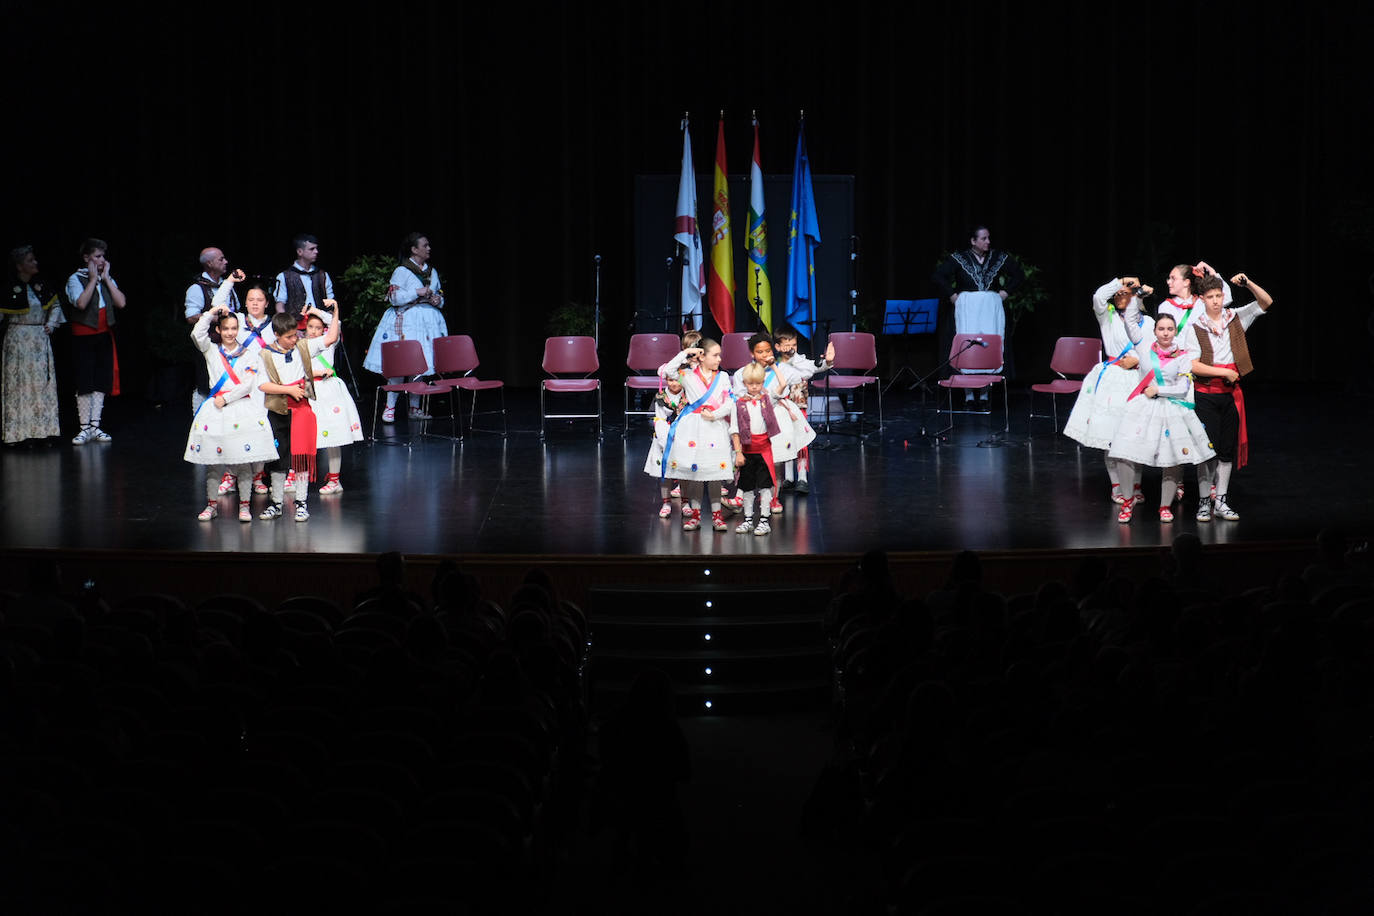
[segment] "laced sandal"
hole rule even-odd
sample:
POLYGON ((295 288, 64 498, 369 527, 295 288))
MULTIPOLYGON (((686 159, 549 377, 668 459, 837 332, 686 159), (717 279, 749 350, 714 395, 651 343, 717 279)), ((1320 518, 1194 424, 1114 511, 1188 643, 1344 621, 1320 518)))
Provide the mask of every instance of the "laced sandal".
POLYGON ((223 474, 217 489, 218 494, 222 496, 231 492, 237 487, 237 476, 227 472, 223 474))
POLYGON ((383 410, 381 419, 384 424, 393 424, 395 421, 395 407, 387 407, 383 410))
POLYGON ((1122 504, 1117 517, 1118 523, 1129 523, 1132 517, 1134 505, 1134 501, 1130 501, 1122 504))
POLYGON ((269 488, 264 479, 264 474, 260 472, 254 475, 253 480, 252 489, 255 494, 264 495, 270 492, 269 488))
POLYGON ((208 521, 214 519, 218 514, 217 504, 212 503, 208 503, 201 511, 196 518, 200 521, 208 521))
POLYGON ((294 511, 294 521, 299 522, 309 521, 310 516, 308 510, 306 500, 294 500, 295 513, 294 511))
POLYGON ((91 441, 94 437, 94 427, 88 424, 82 426, 79 432, 71 441, 73 445, 83 445, 91 441))
POLYGON ((735 532, 739 534, 748 534, 754 532, 754 522, 752 518, 746 516, 743 522, 742 522, 735 528, 735 532))
POLYGON ((1211 499, 1207 497, 1203 497, 1199 501, 1195 517, 1196 521, 1200 523, 1210 523, 1212 520, 1212 503, 1211 499))
POLYGON ((682 494, 680 485, 675 485, 670 492, 670 498, 675 499, 680 499, 682 494))
POLYGON ((1111 501, 1119 505, 1124 504, 1125 502, 1125 498, 1121 491, 1120 484, 1113 484, 1111 490, 1111 501))
POLYGON ((671 516, 672 510, 672 503, 671 499, 664 499, 658 514, 659 517, 665 519, 671 516))
POLYGON ((719 532, 728 530, 728 526, 724 520, 724 516, 722 510, 714 510, 712 513, 712 522, 713 530, 719 532))
POLYGON ((733 498, 723 498, 722 504, 728 506, 732 509, 737 510, 741 509, 744 505, 745 500, 743 494, 738 494, 733 498))
POLYGON ((106 443, 114 441, 112 436, 97 426, 91 431, 91 441, 106 443))
POLYGON ((1213 505, 1213 514, 1215 518, 1227 521, 1238 521, 1240 518, 1239 514, 1228 505, 1225 494, 1215 499, 1213 505))
POLYGON ((1159 518, 1162 523, 1170 523, 1175 519, 1170 507, 1162 506, 1158 510, 1159 518))
POLYGON ((1139 485, 1133 486, 1133 503, 1138 505, 1144 503, 1145 499, 1139 485))
POLYGON ((242 501, 239 503, 238 520, 243 523, 249 523, 253 520, 249 501, 242 501))
POLYGON ((334 495, 342 492, 343 488, 340 481, 335 477, 331 476, 324 485, 320 487, 319 491, 320 495, 334 495))
POLYGON ((771 526, 767 519, 761 519, 752 533, 756 536, 764 536, 771 533, 771 526))
POLYGON ((683 514, 684 521, 683 526, 683 531, 695 531, 700 529, 701 525, 699 509, 686 509, 683 514))
POLYGON ((770 508, 770 514, 780 514, 783 512, 783 508, 782 504, 778 498, 774 497, 771 501, 770 508))
POLYGON ((259 515, 259 520, 275 520, 281 517, 284 513, 282 505, 277 503, 271 503, 259 515))
POLYGON ((1185 493, 1184 486, 1181 482, 1176 488, 1175 501, 1182 503, 1185 493))

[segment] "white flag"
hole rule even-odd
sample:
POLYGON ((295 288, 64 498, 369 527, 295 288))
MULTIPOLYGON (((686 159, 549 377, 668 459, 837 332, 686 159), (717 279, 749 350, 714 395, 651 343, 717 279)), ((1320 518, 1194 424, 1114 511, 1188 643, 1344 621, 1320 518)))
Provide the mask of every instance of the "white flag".
POLYGON ((687 119, 683 119, 682 126, 684 141, 682 163, 674 227, 674 239, 686 248, 683 268, 681 305, 683 329, 700 329, 702 324, 702 302, 707 290, 704 254, 697 222, 697 206, 696 185, 687 119))

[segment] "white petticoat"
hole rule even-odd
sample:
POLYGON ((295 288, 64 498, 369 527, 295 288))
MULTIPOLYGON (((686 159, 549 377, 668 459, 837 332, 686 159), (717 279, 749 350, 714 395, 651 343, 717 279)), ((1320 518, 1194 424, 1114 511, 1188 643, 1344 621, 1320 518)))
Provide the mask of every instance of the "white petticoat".
POLYGON ((1149 398, 1142 394, 1131 400, 1117 427, 1108 456, 1155 467, 1171 467, 1177 465, 1199 464, 1215 456, 1208 434, 1193 410, 1172 399, 1163 397, 1149 398))
POLYGON ((1110 448, 1119 423, 1126 412, 1128 397, 1139 382, 1140 376, 1137 370, 1099 363, 1087 373, 1063 432, 1068 437, 1085 446, 1104 450, 1110 448))
POLYGON ((404 308, 402 316, 402 335, 397 337, 395 325, 398 310, 394 307, 388 308, 382 315, 364 360, 364 368, 379 375, 382 371, 381 348, 383 342, 404 339, 420 340, 429 371, 434 373, 433 339, 449 335, 443 311, 428 305, 412 305, 404 308))
POLYGON ((215 406, 213 399, 206 400, 193 419, 184 456, 187 462, 203 465, 234 465, 277 460, 278 453, 265 409, 249 397, 234 400, 221 409, 215 406))

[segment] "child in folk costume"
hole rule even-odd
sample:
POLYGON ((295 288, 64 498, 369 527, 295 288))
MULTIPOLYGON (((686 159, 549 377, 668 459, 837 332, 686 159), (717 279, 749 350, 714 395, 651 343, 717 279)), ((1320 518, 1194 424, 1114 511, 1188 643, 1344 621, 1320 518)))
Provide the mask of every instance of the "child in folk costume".
MULTIPOLYGON (((254 282, 247 290, 243 297, 243 311, 240 317, 239 340, 245 348, 261 349, 270 346, 275 339, 272 324, 273 313, 268 308, 269 301, 266 287, 262 283, 254 282)), ((256 462, 252 465, 253 479, 253 493, 267 494, 269 490, 266 482, 263 462, 256 462)), ((235 271, 233 275, 226 277, 221 287, 239 282, 244 276, 242 271, 235 271)), ((227 492, 235 486, 232 481, 221 480, 221 493, 227 492)))
MULTIPOLYGON (((1133 476, 1136 464, 1163 468, 1158 514, 1161 522, 1171 522, 1173 518, 1171 507, 1181 475, 1180 466, 1184 464, 1200 464, 1214 456, 1206 429, 1196 415, 1193 404, 1191 371, 1195 354, 1192 350, 1180 347, 1175 339, 1176 323, 1170 314, 1162 313, 1155 320, 1153 342, 1145 338, 1139 323, 1139 300, 1132 298, 1123 317, 1126 330, 1140 361, 1140 378, 1128 401, 1126 410, 1117 427, 1108 454, 1110 458, 1121 460, 1118 469, 1123 489, 1133 476)), ((1126 499, 1118 513, 1118 522, 1130 522, 1135 500, 1126 499)))
MULTIPOLYGON (((654 434, 644 469, 645 473, 659 479, 661 506, 658 514, 660 518, 669 518, 672 510, 671 501, 674 496, 681 496, 677 479, 670 479, 662 475, 663 459, 666 449, 669 430, 686 403, 684 392, 680 379, 673 378, 665 381, 663 389, 658 392, 653 401, 654 411, 653 428, 654 434)), ((683 515, 688 511, 684 507, 683 515)))
MULTIPOLYGON (((789 326, 783 325, 774 334, 774 350, 779 371, 795 373, 794 379, 791 383, 790 399, 805 418, 808 407, 808 382, 816 374, 833 368, 835 350, 833 342, 827 344, 824 358, 815 360, 798 353, 798 333, 789 326)), ((784 479, 781 485, 782 490, 794 489, 800 495, 809 494, 809 449, 804 447, 799 450, 796 458, 783 463, 784 479)))
POLYGON ((253 462, 276 459, 278 455, 272 430, 258 392, 261 364, 260 349, 239 342, 240 321, 217 291, 215 304, 198 319, 191 332, 192 341, 204 356, 211 384, 208 397, 201 403, 193 417, 184 455, 185 461, 205 466, 207 504, 197 517, 205 522, 216 517, 220 491, 216 471, 222 464, 235 481, 239 492, 239 521, 251 522, 251 467, 253 462), (220 343, 214 344, 209 337, 212 323, 217 327, 220 343))
MULTIPOLYGON (((1137 503, 1144 502, 1138 474, 1131 492, 1123 491, 1118 472, 1118 460, 1105 456, 1126 409, 1127 400, 1139 381, 1139 359, 1135 353, 1135 346, 1126 331, 1124 313, 1129 304, 1138 296, 1148 296, 1154 291, 1134 277, 1121 277, 1102 285, 1093 295, 1093 310, 1099 324, 1105 359, 1097 364, 1086 374, 1064 430, 1065 435, 1084 446, 1102 450, 1111 485, 1111 499, 1121 505, 1131 498, 1137 503)), ((1153 339, 1155 321, 1137 308, 1137 326, 1143 339, 1153 339)))
MULTIPOLYGON (((331 345, 313 356, 312 371, 316 397, 310 404, 316 416, 318 434, 316 448, 324 452, 327 481, 319 490, 320 495, 330 495, 343 492, 340 480, 341 447, 363 439, 359 414, 345 384, 337 375, 333 366, 335 346, 331 345)), ((306 334, 309 341, 323 338, 328 324, 318 315, 311 314, 307 320, 306 334)))
MULTIPOLYGON (((280 456, 271 469, 271 504, 258 516, 266 521, 278 518, 283 514, 287 470, 296 471, 294 493, 295 521, 308 521, 308 483, 316 474, 317 422, 310 403, 315 397, 311 365, 315 356, 337 343, 341 321, 335 300, 325 300, 325 307, 334 309, 336 317, 324 336, 310 340, 301 340, 296 318, 289 313, 279 313, 272 319, 276 340, 262 352, 264 378, 259 382, 280 456)), ((312 307, 308 313, 324 317, 325 313, 312 307)))
MULTIPOLYGON (((748 342, 753 361, 735 372, 733 379, 734 393, 737 398, 747 393, 742 375, 748 366, 759 366, 764 372, 764 390, 771 398, 778 428, 790 434, 781 438, 773 451, 775 461, 781 463, 795 459, 800 450, 814 440, 815 435, 803 412, 791 398, 794 387, 800 380, 800 376, 794 369, 776 364, 771 337, 760 332, 752 336, 748 342)), ((784 510, 774 489, 767 512, 778 514, 784 510)), ((743 504, 743 496, 736 496, 731 505, 736 508, 743 504)))
MULTIPOLYGON (((704 482, 706 499, 711 505, 713 530, 727 531, 721 508, 719 488, 734 475, 729 433, 729 415, 733 407, 733 393, 727 376, 720 371, 721 347, 714 340, 702 338, 700 347, 687 348, 658 368, 658 375, 666 380, 677 378, 683 387, 687 403, 668 429, 660 475, 661 479, 673 476, 690 484, 683 492, 690 491, 692 482, 704 482)), ((692 498, 689 510, 683 510, 684 530, 693 531, 701 527, 701 498, 692 498)))
POLYGON ((766 389, 767 370, 756 361, 741 369, 741 378, 746 393, 736 399, 736 408, 729 418, 735 465, 738 470, 738 487, 742 494, 744 519, 736 528, 736 532, 763 536, 772 532, 769 520, 772 497, 777 484, 775 466, 774 443, 789 444, 790 431, 781 428, 774 410, 775 399, 766 389), (755 499, 759 503, 759 520, 756 527, 753 520, 755 499))
POLYGON ((1199 467, 1199 502, 1196 518, 1198 522, 1208 522, 1214 517, 1234 522, 1240 517, 1228 504, 1229 481, 1233 467, 1243 467, 1248 461, 1248 438, 1244 401, 1238 380, 1253 369, 1245 332, 1259 316, 1267 312, 1273 302, 1273 297, 1242 273, 1232 278, 1232 283, 1250 289, 1257 301, 1238 308, 1226 308, 1225 285, 1219 276, 1208 277, 1202 284, 1204 313, 1194 318, 1189 334, 1195 358, 1192 369, 1198 379, 1196 397, 1198 415, 1211 437, 1216 449, 1215 459, 1199 467))

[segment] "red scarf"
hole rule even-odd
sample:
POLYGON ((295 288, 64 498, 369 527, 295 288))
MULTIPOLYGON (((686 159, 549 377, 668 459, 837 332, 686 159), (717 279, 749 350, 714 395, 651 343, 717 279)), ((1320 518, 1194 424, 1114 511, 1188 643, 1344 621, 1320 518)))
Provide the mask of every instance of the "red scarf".
POLYGON ((310 481, 316 480, 316 462, 317 420, 308 398, 295 399, 288 396, 288 404, 290 411, 291 428, 290 441, 293 472, 307 474, 310 481))

